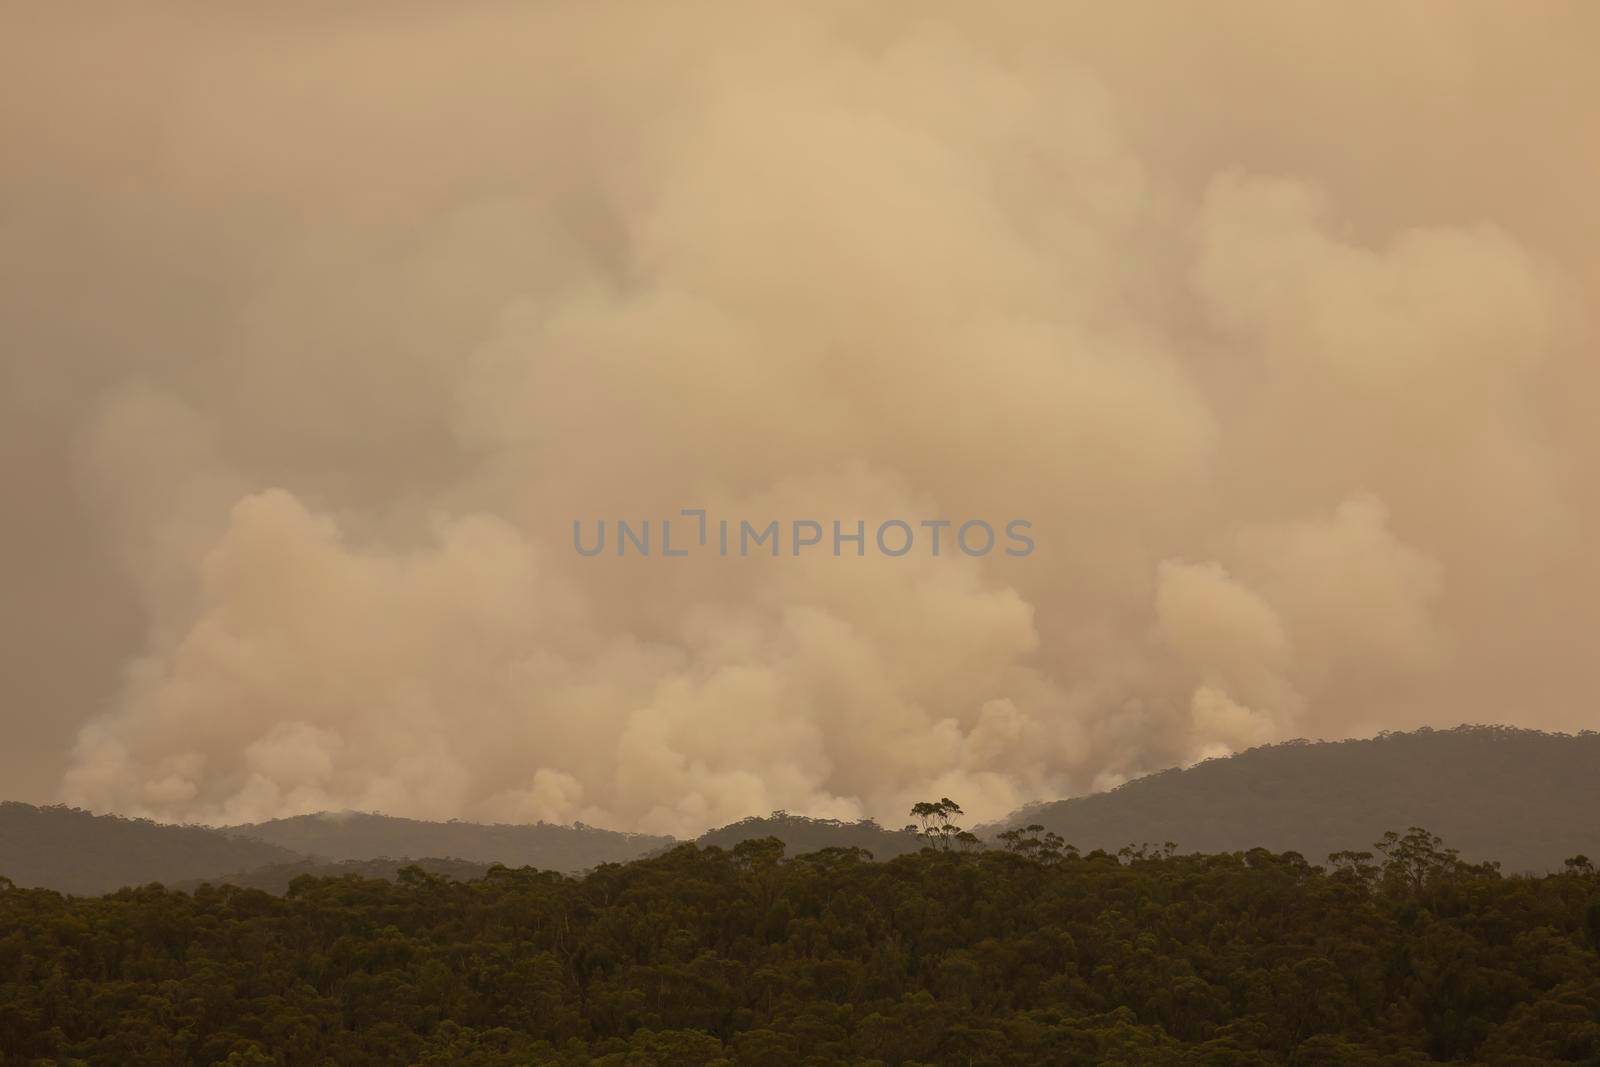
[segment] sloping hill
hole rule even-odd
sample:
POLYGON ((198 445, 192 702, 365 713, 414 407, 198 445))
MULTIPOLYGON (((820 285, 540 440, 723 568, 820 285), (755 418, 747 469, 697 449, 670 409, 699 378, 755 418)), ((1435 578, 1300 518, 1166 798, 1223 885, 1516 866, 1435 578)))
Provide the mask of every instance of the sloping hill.
POLYGON ((1565 858, 1581 853, 1600 858, 1600 735, 1588 730, 1576 736, 1492 726, 1464 726, 1449 730, 1383 734, 1373 739, 1332 742, 1287 742, 1136 779, 1111 792, 1031 806, 986 829, 986 837, 1003 828, 1037 822, 1082 850, 1171 841, 1183 851, 1222 852, 1260 847, 1301 852, 1312 863, 1324 863, 1330 851, 1367 850, 1388 830, 1417 825, 1438 833, 1468 861, 1499 860, 1507 872, 1558 870, 1565 858))
POLYGON ((209 827, 161 824, 146 820, 96 814, 63 806, 38 807, 18 802, 0 802, 0 873, 20 886, 48 888, 79 895, 101 894, 126 886, 160 882, 167 884, 196 879, 215 878, 229 872, 301 859, 294 852, 269 842, 237 837, 209 827))
POLYGON ((832 847, 863 848, 870 852, 875 860, 883 861, 920 849, 923 843, 916 834, 887 829, 870 819, 852 823, 828 819, 813 819, 775 811, 771 816, 747 818, 701 835, 695 842, 703 847, 714 846, 729 848, 745 840, 770 836, 779 838, 785 843, 787 855, 793 856, 832 847))
MULTIPOLYGON (((1385 831, 1419 825, 1441 835, 1468 860, 1498 860, 1507 872, 1555 870, 1576 853, 1600 858, 1600 734, 1561 735, 1499 727, 1462 727, 1452 730, 1386 734, 1369 740, 1284 743, 1138 779, 1111 792, 1033 806, 979 832, 990 838, 1005 827, 1038 822, 1082 850, 1171 841, 1184 851, 1295 850, 1319 864, 1334 850, 1368 849, 1385 831)), ((387 877, 411 858, 426 857, 457 877, 471 877, 477 865, 500 864, 572 872, 663 851, 677 843, 671 838, 578 826, 436 823, 359 813, 310 815, 227 829, 161 824, 67 808, 0 802, 0 873, 19 885, 87 895, 158 881, 168 885, 232 882, 280 891, 297 874, 379 873, 387 877), (376 861, 357 872, 348 861, 376 861)), ((742 820, 701 835, 698 844, 728 848, 750 838, 776 836, 791 856, 831 847, 863 847, 881 862, 920 848, 918 837, 866 820, 855 824, 776 813, 742 820)))
POLYGON ((676 842, 668 837, 617 832, 583 825, 565 826, 542 823, 523 825, 458 822, 430 822, 365 813, 345 812, 307 815, 230 828, 230 832, 242 838, 264 842, 304 854, 338 861, 414 857, 444 857, 514 867, 527 866, 567 872, 583 870, 605 862, 624 862, 676 842))

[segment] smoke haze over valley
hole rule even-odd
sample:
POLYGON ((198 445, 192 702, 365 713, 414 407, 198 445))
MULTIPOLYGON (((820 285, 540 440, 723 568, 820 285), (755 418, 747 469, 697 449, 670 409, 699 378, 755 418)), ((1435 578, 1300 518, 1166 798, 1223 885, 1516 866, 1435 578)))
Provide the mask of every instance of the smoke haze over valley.
POLYGON ((956 796, 973 822, 1270 742, 1486 721, 1572 732, 1595 725, 1600 678, 1600 413, 1599 6, 1591 4, 1165 5, 886 3, 482 3, 11 5, 0 38, 0 327, 1 776, 9 799, 224 826, 351 809, 426 820, 574 823, 681 838, 767 811, 898 827, 914 800, 956 796), (575 553, 572 522, 658 519, 687 507, 756 520, 1029 519, 1036 547, 1027 557, 815 553, 671 559, 575 553))

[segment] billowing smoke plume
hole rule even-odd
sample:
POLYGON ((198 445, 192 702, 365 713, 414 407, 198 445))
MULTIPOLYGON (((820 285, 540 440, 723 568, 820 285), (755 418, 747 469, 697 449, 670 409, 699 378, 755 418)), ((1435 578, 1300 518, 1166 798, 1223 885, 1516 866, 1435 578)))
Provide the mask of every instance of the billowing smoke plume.
POLYGON ((977 817, 1266 741, 1478 719, 1571 729, 1593 722, 1600 571, 1584 535, 1600 516, 1600 359, 1592 298, 1599 288, 1600 83, 1586 49, 1600 34, 1596 5, 1402 4, 1364 12, 1298 5, 572 3, 39 7, 5 33, 0 301, 7 341, 0 409, 7 483, 3 773, 35 796, 164 818, 233 821, 347 807, 434 818, 573 821, 680 834, 768 810, 895 820, 914 799, 955 795, 977 817), (735 520, 939 520, 1031 521, 1032 555, 833 553, 588 559, 573 550, 571 525, 677 517, 684 507, 735 520))

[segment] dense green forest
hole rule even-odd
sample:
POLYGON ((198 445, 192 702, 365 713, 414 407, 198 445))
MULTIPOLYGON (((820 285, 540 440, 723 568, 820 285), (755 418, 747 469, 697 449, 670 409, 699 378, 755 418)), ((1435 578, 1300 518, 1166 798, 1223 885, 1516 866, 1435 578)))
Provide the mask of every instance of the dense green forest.
POLYGON ((202 887, 191 894, 150 886, 92 899, 0 885, 0 1064, 34 1064, 508 1067, 535 1063, 659 1067, 827 1065, 1395 1065, 1442 1061, 1493 1065, 1600 1064, 1600 876, 1581 856, 1547 877, 1505 877, 1492 865, 1468 864, 1425 831, 1387 835, 1373 852, 1340 853, 1319 867, 1292 853, 1175 854, 1166 846, 1079 855, 1041 827, 1016 830, 991 849, 959 830, 953 803, 918 807, 924 849, 883 863, 846 848, 786 858, 777 839, 745 840, 731 849, 683 845, 657 857, 598 868, 583 878, 500 866, 467 883, 408 867, 397 881, 300 876, 284 897, 236 887, 202 887))
POLYGON ((353 877, 371 879, 397 880, 402 869, 415 868, 429 874, 463 881, 484 877, 493 865, 457 859, 424 858, 420 859, 384 859, 329 861, 306 859, 257 867, 215 878, 186 880, 171 887, 192 893, 205 885, 225 885, 262 890, 279 895, 286 894, 295 879, 308 875, 321 878, 353 877))

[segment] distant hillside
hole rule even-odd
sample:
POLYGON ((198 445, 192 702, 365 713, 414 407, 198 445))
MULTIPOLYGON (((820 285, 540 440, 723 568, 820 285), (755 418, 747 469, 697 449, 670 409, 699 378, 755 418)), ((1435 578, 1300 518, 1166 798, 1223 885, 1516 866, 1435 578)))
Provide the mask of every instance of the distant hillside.
POLYGON ((566 872, 583 870, 605 862, 625 862, 676 842, 669 837, 617 832, 577 824, 571 827, 543 823, 522 825, 457 822, 436 823, 365 813, 322 813, 230 828, 230 832, 245 839, 270 843, 306 855, 335 860, 418 857, 444 857, 516 867, 527 866, 566 872))
POLYGON ((468 881, 482 878, 493 865, 462 860, 429 858, 415 860, 405 859, 352 860, 329 862, 309 858, 287 863, 279 863, 214 877, 178 883, 169 887, 181 891, 192 892, 204 885, 230 885, 282 895, 287 892, 290 882, 303 875, 325 878, 351 877, 395 881, 399 869, 414 865, 431 874, 441 875, 456 881, 468 881))
POLYGON ((492 863, 573 872, 608 862, 623 862, 676 843, 668 837, 622 833, 583 826, 436 823, 357 813, 311 815, 231 828, 164 824, 58 806, 44 807, 0 801, 0 874, 22 887, 47 888, 80 895, 93 895, 157 881, 170 887, 228 883, 280 892, 299 874, 392 877, 396 869, 414 861, 430 871, 464 880, 480 876, 492 863))
POLYGON ((1369 740, 1283 743, 1140 778, 1112 791, 1025 808, 988 831, 1037 822, 1082 850, 1171 841, 1183 851, 1226 852, 1257 847, 1298 851, 1313 863, 1324 863, 1330 851, 1368 849, 1387 830, 1419 825, 1439 834, 1469 861, 1499 860, 1507 872, 1560 869, 1563 859, 1581 853, 1600 858, 1600 735, 1588 730, 1576 736, 1500 727, 1467 727, 1384 734, 1369 740))
POLYGON ((168 885, 185 880, 214 878, 226 873, 300 859, 294 852, 269 842, 236 837, 208 827, 171 825, 88 812, 63 806, 40 807, 16 802, 0 802, 0 873, 20 886, 48 888, 80 895, 102 894, 125 886, 161 882, 168 885))
POLYGON ((889 830, 870 820, 849 823, 836 820, 812 819, 776 811, 769 817, 750 817, 703 834, 695 842, 703 847, 712 846, 730 848, 744 840, 772 836, 784 841, 789 857, 833 847, 858 847, 869 851, 875 860, 883 861, 920 849, 923 843, 916 835, 899 830, 889 830))
MULTIPOLYGON (((1334 850, 1367 850, 1385 832, 1418 824, 1440 835, 1467 860, 1499 860, 1507 872, 1555 870, 1576 853, 1600 858, 1600 734, 1561 735, 1499 727, 1461 727, 1454 730, 1388 734, 1364 741, 1284 743, 1141 778, 1108 793, 1036 805, 979 832, 989 838, 1004 827, 1038 822, 1084 851, 1172 841, 1183 851, 1292 850, 1319 864, 1334 850)), ((668 851, 674 839, 579 826, 436 823, 359 813, 309 815, 228 829, 169 825, 72 809, 3 802, 0 806, 0 874, 20 885, 87 895, 158 881, 169 886, 228 881, 280 892, 300 873, 389 877, 413 857, 432 857, 423 868, 467 880, 491 864, 573 872, 668 851)), ((728 848, 753 837, 776 836, 792 856, 832 847, 862 847, 882 862, 920 848, 917 836, 867 821, 816 820, 777 812, 708 831, 697 843, 728 848)))

